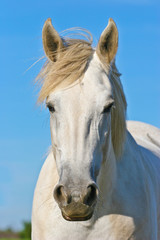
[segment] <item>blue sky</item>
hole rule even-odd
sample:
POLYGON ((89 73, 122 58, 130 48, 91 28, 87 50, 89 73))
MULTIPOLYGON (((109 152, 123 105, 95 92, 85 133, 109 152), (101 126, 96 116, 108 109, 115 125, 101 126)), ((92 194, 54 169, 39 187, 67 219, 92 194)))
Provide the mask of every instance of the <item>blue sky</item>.
POLYGON ((33 194, 34 189, 39 172, 44 160, 45 154, 50 144, 49 117, 48 111, 36 105, 37 91, 33 85, 33 82, 43 63, 42 60, 29 70, 26 71, 34 62, 44 55, 41 39, 41 32, 44 22, 48 17, 52 17, 52 22, 56 29, 60 32, 65 29, 78 26, 89 29, 93 35, 96 44, 101 33, 106 26, 110 16, 116 21, 119 31, 119 47, 117 57, 117 66, 122 75, 121 79, 126 95, 128 104, 127 119, 143 121, 154 125, 160 127, 160 49, 159 45, 160 39, 160 3, 156 0, 79 0, 75 1, 71 0, 26 0, 28 1, 16 0, 12 1, 6 0, 0 2, 0 54, 1 77, 0 82, 0 228, 11 227, 18 229, 21 227, 21 220, 30 220, 33 194))

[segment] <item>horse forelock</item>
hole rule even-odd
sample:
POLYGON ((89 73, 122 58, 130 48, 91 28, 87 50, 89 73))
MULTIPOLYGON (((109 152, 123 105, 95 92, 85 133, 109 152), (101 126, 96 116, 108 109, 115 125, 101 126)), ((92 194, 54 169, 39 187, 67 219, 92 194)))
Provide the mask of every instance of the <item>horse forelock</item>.
MULTIPOLYGON (((95 51, 92 47, 92 37, 88 38, 88 34, 92 36, 86 29, 87 35, 85 36, 88 40, 78 39, 70 39, 72 38, 63 39, 64 44, 64 48, 57 52, 57 60, 58 61, 54 62, 47 60, 38 76, 37 75, 36 82, 42 86, 39 95, 38 102, 43 102, 51 92, 54 92, 57 88, 60 89, 66 87, 70 85, 79 79, 83 79, 82 78, 87 68, 89 62, 93 55, 95 51)), ((120 158, 122 152, 125 138, 126 128, 126 108, 127 106, 125 97, 120 79, 120 74, 117 70, 114 59, 110 66, 110 79, 112 86, 113 93, 115 102, 115 108, 112 109, 111 116, 112 142, 116 158, 120 158)), ((100 58, 100 60, 103 64, 102 65, 108 69, 108 66, 103 59, 100 58)), ((82 34, 83 37, 86 34, 82 34)))
MULTIPOLYGON (((80 35, 86 39, 87 40, 79 39, 73 39, 68 37, 62 38, 64 47, 60 49, 57 53, 57 61, 53 62, 49 60, 47 60, 38 76, 37 75, 36 81, 38 84, 42 86, 39 94, 38 101, 39 102, 43 102, 50 93, 55 91, 57 88, 60 89, 68 86, 75 82, 77 80, 81 78, 85 72, 87 68, 88 63, 94 51, 91 45, 92 45, 92 35, 86 30, 82 29, 84 33, 82 33, 80 28, 80 31, 78 35, 80 35)), ((76 27, 75 30, 77 30, 76 27)), ((75 29, 70 29, 73 30, 75 29)), ((72 34, 67 34, 70 35, 72 34)))

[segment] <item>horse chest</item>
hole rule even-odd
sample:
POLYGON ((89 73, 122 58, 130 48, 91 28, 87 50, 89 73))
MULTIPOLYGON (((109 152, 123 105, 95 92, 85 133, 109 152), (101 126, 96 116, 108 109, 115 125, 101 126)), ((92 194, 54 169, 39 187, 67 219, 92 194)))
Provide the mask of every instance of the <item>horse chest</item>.
POLYGON ((87 239, 88 240, 136 240, 140 240, 144 239, 147 240, 156 239, 154 235, 154 233, 150 232, 149 227, 150 229, 149 225, 141 223, 141 224, 138 229, 136 229, 136 225, 137 225, 132 217, 115 214, 110 214, 112 215, 105 216, 99 219, 95 225, 94 228, 89 235, 87 239))
POLYGON ((104 239, 109 240, 122 240, 135 239, 130 237, 133 236, 133 235, 135 228, 133 220, 131 217, 118 215, 114 214, 110 214, 112 215, 105 216, 101 218, 99 218, 94 227, 94 229, 91 233, 88 238, 88 240, 94 240, 98 239, 100 240, 104 239))
MULTIPOLYGON (((140 232, 136 232, 135 230, 135 226, 134 222, 132 218, 127 216, 113 215, 108 215, 110 216, 105 216, 99 219, 98 220, 92 227, 88 226, 91 224, 83 223, 76 223, 64 221, 62 220, 61 222, 58 218, 58 224, 56 223, 55 222, 52 228, 50 226, 50 231, 45 232, 43 236, 43 240, 61 240, 65 239, 68 240, 72 239, 81 240, 136 240, 142 240, 144 236, 145 236, 145 240, 149 240, 154 239, 150 235, 144 235, 144 231, 142 236, 140 232)), ((41 240, 41 238, 36 239, 41 240)))

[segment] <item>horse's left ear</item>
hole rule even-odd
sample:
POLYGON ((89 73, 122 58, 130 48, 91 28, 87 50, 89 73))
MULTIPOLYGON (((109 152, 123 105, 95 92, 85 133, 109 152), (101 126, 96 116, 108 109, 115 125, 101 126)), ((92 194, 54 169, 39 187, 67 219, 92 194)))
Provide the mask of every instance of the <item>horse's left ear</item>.
POLYGON ((108 64, 109 63, 112 61, 116 54, 118 46, 118 31, 115 23, 112 18, 110 18, 107 26, 103 32, 102 33, 99 40, 96 52, 100 57, 102 56, 105 60, 108 64))

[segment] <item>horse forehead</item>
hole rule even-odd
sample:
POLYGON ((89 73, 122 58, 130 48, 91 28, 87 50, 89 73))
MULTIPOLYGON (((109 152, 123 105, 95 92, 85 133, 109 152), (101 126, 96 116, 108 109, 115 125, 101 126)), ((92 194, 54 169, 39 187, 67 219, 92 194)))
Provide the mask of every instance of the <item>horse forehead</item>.
POLYGON ((97 101, 99 102, 104 101, 111 98, 112 96, 112 89, 111 84, 107 75, 107 72, 103 70, 103 68, 94 60, 92 60, 87 70, 82 79, 75 82, 70 86, 57 92, 52 95, 55 100, 59 101, 63 104, 69 103, 69 102, 73 105, 75 105, 77 101, 79 105, 80 103, 84 104, 84 103, 88 104, 92 104, 96 102, 97 101))
POLYGON ((49 99, 53 100, 53 102, 58 103, 62 106, 62 107, 68 105, 66 104, 72 105, 73 108, 78 106, 76 104, 86 106, 91 106, 96 103, 98 104, 102 104, 109 99, 112 98, 112 87, 108 76, 109 74, 102 66, 101 62, 100 61, 96 55, 94 55, 88 66, 88 68, 83 76, 83 78, 74 82, 72 85, 70 85, 64 89, 59 90, 50 95, 49 99))
POLYGON ((72 106, 72 110, 73 108, 77 108, 79 106, 83 106, 83 110, 89 108, 93 106, 95 107, 96 106, 105 104, 106 100, 110 98, 112 94, 111 94, 110 90, 106 89, 105 88, 104 86, 100 85, 95 85, 93 81, 84 81, 76 85, 72 88, 68 89, 67 91, 63 91, 59 94, 58 99, 59 103, 61 107, 72 106))

